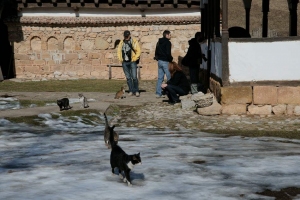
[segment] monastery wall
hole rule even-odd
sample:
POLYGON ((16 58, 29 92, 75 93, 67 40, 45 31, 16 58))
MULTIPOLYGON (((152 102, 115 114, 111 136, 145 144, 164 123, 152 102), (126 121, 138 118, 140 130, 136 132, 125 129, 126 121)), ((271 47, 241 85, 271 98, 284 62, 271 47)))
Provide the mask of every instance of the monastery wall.
MULTIPOLYGON (((13 45, 16 77, 21 79, 42 80, 56 79, 60 80, 75 79, 108 79, 109 72, 107 64, 121 64, 117 58, 117 48, 115 44, 117 40, 123 39, 123 34, 124 30, 129 30, 134 38, 138 38, 141 49, 141 54, 140 65, 142 66, 141 73, 141 79, 148 80, 157 79, 157 62, 153 59, 158 38, 161 38, 163 31, 167 29, 171 31, 172 54, 175 62, 186 54, 189 39, 193 38, 195 33, 200 30, 200 21, 199 17, 190 17, 185 21, 179 18, 169 18, 159 24, 152 23, 148 20, 147 24, 139 23, 131 23, 123 19, 122 23, 119 22, 114 24, 111 20, 108 24, 98 23, 90 18, 80 18, 80 23, 75 21, 71 22, 66 18, 58 18, 54 20, 48 17, 23 17, 19 22, 12 21, 7 23, 9 31, 9 38, 13 45)), ((112 79, 125 79, 122 68, 113 67, 112 70, 112 79)))

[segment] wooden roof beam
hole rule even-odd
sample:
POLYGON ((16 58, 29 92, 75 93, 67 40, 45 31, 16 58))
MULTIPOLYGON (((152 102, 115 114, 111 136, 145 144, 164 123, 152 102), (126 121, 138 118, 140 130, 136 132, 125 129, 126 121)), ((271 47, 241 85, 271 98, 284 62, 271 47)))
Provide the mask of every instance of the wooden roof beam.
POLYGON ((178 0, 173 0, 173 4, 176 9, 178 6, 178 0))

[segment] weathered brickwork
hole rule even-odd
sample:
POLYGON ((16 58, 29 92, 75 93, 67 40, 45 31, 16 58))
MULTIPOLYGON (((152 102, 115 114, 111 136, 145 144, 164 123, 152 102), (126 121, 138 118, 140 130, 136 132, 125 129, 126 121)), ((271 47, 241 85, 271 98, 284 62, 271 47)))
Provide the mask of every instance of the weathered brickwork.
MULTIPOLYGON (((178 57, 184 57, 188 47, 188 42, 200 28, 199 24, 173 24, 169 22, 171 24, 159 25, 123 25, 98 27, 80 26, 74 26, 74 24, 68 24, 64 27, 60 26, 47 25, 39 26, 37 25, 31 26, 27 24, 23 25, 8 24, 9 28, 9 37, 14 45, 16 78, 36 80, 55 79, 95 78, 96 79, 108 79, 108 64, 120 64, 117 58, 116 40, 123 39, 123 34, 124 30, 130 30, 133 37, 138 39, 141 47, 141 54, 140 65, 142 66, 141 73, 141 78, 145 80, 157 79, 157 61, 153 60, 156 43, 158 38, 162 37, 162 32, 167 29, 171 31, 172 53, 174 61, 178 61, 178 57)), ((126 79, 121 68, 112 68, 112 79, 126 79)))

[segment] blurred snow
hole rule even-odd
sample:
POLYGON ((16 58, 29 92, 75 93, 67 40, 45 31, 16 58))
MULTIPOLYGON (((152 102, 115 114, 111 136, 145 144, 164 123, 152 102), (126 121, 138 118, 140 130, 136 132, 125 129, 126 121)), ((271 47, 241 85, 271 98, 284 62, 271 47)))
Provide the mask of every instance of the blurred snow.
POLYGON ((133 186, 129 187, 117 176, 112 175, 110 165, 110 151, 104 145, 103 137, 104 121, 99 125, 95 122, 85 123, 87 119, 79 117, 66 118, 61 116, 54 118, 49 114, 40 114, 37 120, 45 124, 45 127, 35 127, 24 124, 16 124, 0 118, 0 189, 1 199, 10 200, 32 199, 36 200, 65 199, 79 200, 86 199, 197 199, 203 200, 256 199, 275 199, 255 194, 266 189, 277 190, 287 187, 300 187, 300 140, 273 138, 263 138, 231 137, 200 132, 166 130, 162 131, 151 129, 139 129, 120 127, 114 128, 120 135, 119 145, 129 154, 141 152, 142 164, 135 167, 131 172, 133 186))

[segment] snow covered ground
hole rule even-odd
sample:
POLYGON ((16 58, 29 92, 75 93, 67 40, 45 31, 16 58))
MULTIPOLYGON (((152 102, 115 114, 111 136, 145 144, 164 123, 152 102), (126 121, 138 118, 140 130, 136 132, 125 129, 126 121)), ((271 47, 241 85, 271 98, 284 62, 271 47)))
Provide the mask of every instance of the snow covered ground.
MULTIPOLYGON (((16 124, 0 118, 0 199, 11 200, 27 199, 46 200, 119 199, 199 199, 206 200, 253 199, 275 199, 270 197, 255 194, 266 189, 277 190, 288 187, 300 187, 300 140, 295 140, 272 138, 262 138, 232 137, 196 132, 167 130, 163 131, 120 127, 114 128, 120 135, 119 145, 129 154, 141 152, 142 164, 135 167, 131 173, 133 186, 129 187, 117 176, 112 176, 109 160, 110 152, 104 145, 102 130, 104 129, 104 123, 99 124, 95 122, 86 123, 87 120, 79 117, 66 118, 62 117, 55 119, 48 114, 39 115, 39 120, 44 122, 45 127, 35 127, 23 124, 16 124)), ((99 116, 103 122, 103 117, 99 116)))

